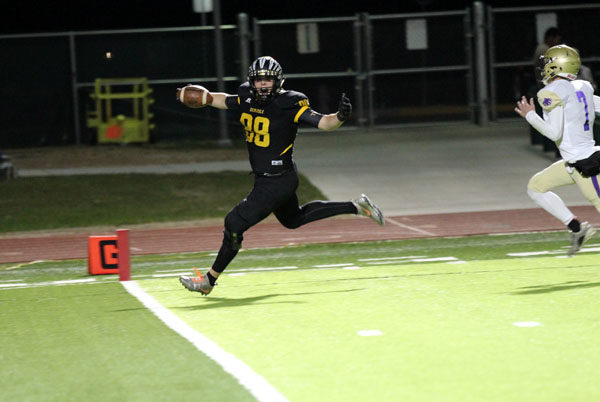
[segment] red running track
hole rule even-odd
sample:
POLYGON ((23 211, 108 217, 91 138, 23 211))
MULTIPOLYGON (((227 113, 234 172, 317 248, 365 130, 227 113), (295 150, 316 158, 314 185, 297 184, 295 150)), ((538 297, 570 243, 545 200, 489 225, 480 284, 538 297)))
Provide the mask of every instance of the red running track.
MULTIPOLYGON (((380 227, 368 218, 360 217, 336 218, 317 221, 294 230, 287 229, 278 223, 269 221, 258 224, 245 233, 243 247, 248 248, 274 247, 295 244, 349 242, 387 240, 433 237, 559 230, 566 229, 561 223, 540 208, 510 210, 435 214, 386 217, 386 226, 380 227)), ((94 235, 115 235, 115 232, 92 232, 86 229, 69 234, 48 232, 41 234, 29 233, 12 235, 7 234, 0 236, 0 263, 13 263, 43 260, 86 259, 88 237, 94 235)), ((171 228, 130 229, 129 236, 131 255, 210 251, 219 250, 222 238, 222 225, 171 228)), ((580 206, 570 208, 582 221, 586 220, 596 226, 600 226, 600 216, 593 206, 580 206)))

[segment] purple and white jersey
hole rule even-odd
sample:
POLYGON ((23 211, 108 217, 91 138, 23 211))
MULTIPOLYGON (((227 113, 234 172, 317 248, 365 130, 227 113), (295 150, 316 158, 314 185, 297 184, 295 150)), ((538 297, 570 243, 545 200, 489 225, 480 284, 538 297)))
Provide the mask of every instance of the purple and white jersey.
POLYGON ((588 157, 600 148, 596 148, 593 136, 593 127, 595 116, 595 112, 593 88, 588 81, 580 80, 569 81, 564 79, 556 79, 539 91, 537 95, 539 104, 543 109, 545 127, 540 132, 555 141, 557 145, 562 158, 567 161, 574 162, 588 157))

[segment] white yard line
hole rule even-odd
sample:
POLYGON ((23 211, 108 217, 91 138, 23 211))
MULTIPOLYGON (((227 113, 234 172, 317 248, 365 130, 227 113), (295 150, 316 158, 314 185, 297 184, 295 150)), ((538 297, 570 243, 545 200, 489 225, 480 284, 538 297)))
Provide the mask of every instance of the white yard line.
POLYGON ((374 261, 393 260, 402 260, 406 259, 423 258, 427 256, 401 256, 399 257, 390 257, 372 258, 358 259, 358 261, 374 261))
POLYGON ((413 262, 413 260, 385 260, 383 261, 377 261, 367 262, 366 265, 374 266, 379 265, 398 265, 413 262))
POLYGON ((189 275, 193 275, 193 272, 190 270, 186 271, 182 271, 174 273, 162 274, 154 274, 150 276, 157 278, 166 277, 172 277, 184 275, 188 274, 189 275))
POLYGON ((92 285, 116 282, 120 279, 115 278, 110 281, 100 281, 93 278, 89 279, 80 279, 68 280, 45 282, 23 283, 18 283, 10 284, 0 283, 0 290, 7 290, 14 287, 27 288, 41 287, 54 286, 77 285, 92 285))
POLYGON ((29 285, 25 283, 7 283, 5 284, 0 284, 0 288, 9 288, 22 287, 26 287, 29 285))
POLYGON ((288 401, 283 395, 263 378, 252 370, 250 367, 234 356, 224 350, 214 342, 192 328, 141 288, 137 282, 133 281, 125 281, 121 282, 127 291, 135 297, 145 306, 169 327, 189 341, 199 350, 223 367, 223 369, 229 373, 259 401, 288 401))
POLYGON ((368 262, 365 263, 368 265, 385 265, 402 264, 414 262, 418 263, 421 262, 441 262, 446 261, 450 263, 464 262, 455 257, 450 256, 446 257, 433 257, 429 258, 401 257, 392 257, 384 259, 372 259, 368 262))
POLYGON ((49 282, 54 285, 71 284, 89 283, 97 281, 96 280, 96 278, 87 278, 83 279, 79 279, 65 280, 55 281, 49 282))
POLYGON ((505 254, 508 256, 515 257, 522 257, 535 256, 546 255, 551 254, 551 252, 546 250, 546 251, 527 252, 509 253, 505 254))
POLYGON ((238 272, 269 271, 278 271, 291 270, 298 269, 298 267, 296 266, 283 266, 281 267, 258 267, 250 268, 230 269, 226 271, 229 272, 238 272))
MULTIPOLYGON (((566 252, 563 250, 545 250, 541 251, 529 252, 507 253, 506 255, 512 257, 526 257, 548 255, 562 255, 566 252)), ((589 247, 592 246, 597 246, 595 245, 587 245, 589 246, 584 246, 580 249, 578 253, 593 252, 600 252, 600 247, 589 247)), ((563 246, 562 249, 568 248, 570 246, 563 246)))
POLYGON ((459 259, 458 258, 450 256, 446 257, 440 257, 424 258, 420 258, 410 260, 413 262, 431 262, 450 261, 456 261, 459 259))

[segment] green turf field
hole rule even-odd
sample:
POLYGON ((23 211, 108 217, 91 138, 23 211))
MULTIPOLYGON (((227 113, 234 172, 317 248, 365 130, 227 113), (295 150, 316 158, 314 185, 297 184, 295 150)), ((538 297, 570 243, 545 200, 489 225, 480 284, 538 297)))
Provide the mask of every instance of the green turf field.
MULTIPOLYGON (((596 307, 600 294, 600 245, 592 241, 573 258, 565 258, 567 239, 564 232, 304 246, 241 251, 208 298, 184 290, 176 279, 179 274, 191 272, 192 265, 205 270, 215 257, 209 253, 135 257, 132 261, 133 282, 162 305, 165 312, 177 318, 246 365, 289 401, 600 401, 600 387, 597 380, 600 367, 600 310, 596 307)), ((218 401, 271 400, 259 391, 247 391, 243 372, 232 375, 165 324, 120 285, 117 276, 88 277, 85 260, 0 265, 0 346, 0 400, 197 400, 218 401)))

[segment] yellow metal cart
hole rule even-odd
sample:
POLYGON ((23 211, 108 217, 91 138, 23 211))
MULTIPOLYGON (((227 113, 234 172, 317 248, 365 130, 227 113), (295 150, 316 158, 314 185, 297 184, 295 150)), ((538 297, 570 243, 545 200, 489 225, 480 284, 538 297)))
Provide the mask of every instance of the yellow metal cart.
POLYGON ((150 96, 153 91, 149 86, 147 78, 117 78, 103 79, 99 78, 95 80, 94 92, 90 94, 95 107, 87 112, 87 127, 94 130, 97 134, 97 143, 119 143, 121 144, 150 142, 150 131, 156 126, 150 121, 154 114, 150 112, 150 107, 154 101, 150 96))

